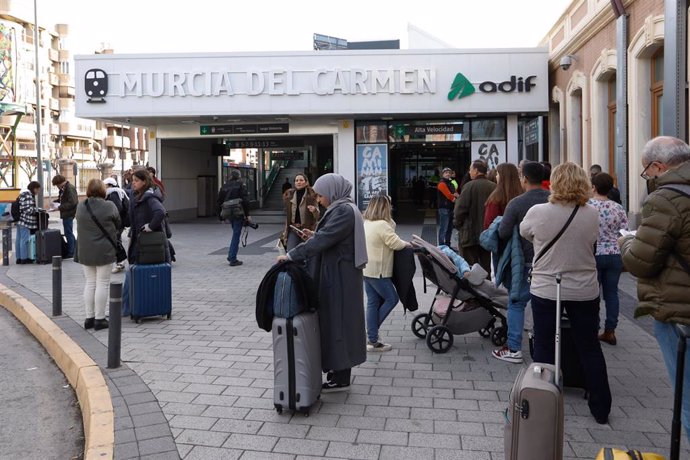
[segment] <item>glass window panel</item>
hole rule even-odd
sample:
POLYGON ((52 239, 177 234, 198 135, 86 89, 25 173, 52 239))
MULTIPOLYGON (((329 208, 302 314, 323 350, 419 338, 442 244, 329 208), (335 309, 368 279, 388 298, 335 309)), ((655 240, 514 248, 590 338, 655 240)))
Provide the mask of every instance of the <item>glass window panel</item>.
POLYGON ((506 139, 506 123, 505 118, 494 118, 490 119, 478 119, 472 121, 472 141, 485 140, 502 140, 506 139))
POLYGON ((664 133, 663 124, 663 93, 659 93, 655 95, 656 99, 657 109, 656 114, 657 120, 657 135, 664 133))
POLYGON ((385 143, 387 138, 387 127, 385 122, 379 122, 373 123, 366 122, 362 123, 357 123, 355 131, 356 143, 385 143))

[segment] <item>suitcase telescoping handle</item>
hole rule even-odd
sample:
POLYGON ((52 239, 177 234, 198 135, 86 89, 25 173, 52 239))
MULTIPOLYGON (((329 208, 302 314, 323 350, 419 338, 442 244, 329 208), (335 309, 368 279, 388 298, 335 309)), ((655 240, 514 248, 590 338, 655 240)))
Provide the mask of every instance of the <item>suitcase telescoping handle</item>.
POLYGON ((681 421, 681 412, 683 389, 685 366, 685 357, 687 345, 687 341, 690 336, 690 327, 683 325, 675 324, 675 329, 679 336, 677 355, 676 373, 676 377, 674 395, 674 405, 672 422, 670 460, 678 460, 680 451, 681 421))
POLYGON ((557 387, 560 383, 560 374, 561 348, 560 344, 561 332, 561 317, 562 313, 561 308, 561 286, 562 274, 557 272, 556 277, 556 317, 555 340, 555 363, 554 361, 555 373, 554 382, 557 387))

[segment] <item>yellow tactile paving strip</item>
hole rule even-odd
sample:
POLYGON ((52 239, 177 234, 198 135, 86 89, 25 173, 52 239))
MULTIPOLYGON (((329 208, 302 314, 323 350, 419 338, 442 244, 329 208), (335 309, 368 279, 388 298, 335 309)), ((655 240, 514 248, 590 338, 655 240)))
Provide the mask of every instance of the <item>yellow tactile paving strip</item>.
POLYGON ((0 304, 20 320, 49 353, 75 390, 81 408, 85 435, 85 451, 84 458, 88 460, 95 459, 108 460, 113 458, 114 448, 114 414, 110 392, 98 365, 64 332, 47 316, 33 304, 15 292, 0 283, 0 304))

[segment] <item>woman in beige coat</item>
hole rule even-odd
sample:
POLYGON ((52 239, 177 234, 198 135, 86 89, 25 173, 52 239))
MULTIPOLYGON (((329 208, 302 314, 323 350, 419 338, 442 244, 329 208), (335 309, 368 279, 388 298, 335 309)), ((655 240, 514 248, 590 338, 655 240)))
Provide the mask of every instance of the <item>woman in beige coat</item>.
POLYGON ((315 230, 320 214, 316 199, 316 194, 310 186, 307 177, 303 174, 296 174, 294 181, 294 188, 286 190, 283 196, 286 213, 286 227, 281 239, 288 252, 302 242, 301 237, 293 230, 291 230, 291 226, 301 229, 315 230))
POLYGON ((379 328, 398 302, 399 297, 392 281, 394 255, 394 251, 402 249, 410 244, 398 237, 394 230, 396 225, 391 216, 391 206, 389 198, 384 195, 377 195, 372 198, 363 216, 368 258, 368 262, 363 272, 365 291, 367 295, 366 320, 367 328, 367 352, 383 352, 391 350, 391 345, 379 341, 379 328))

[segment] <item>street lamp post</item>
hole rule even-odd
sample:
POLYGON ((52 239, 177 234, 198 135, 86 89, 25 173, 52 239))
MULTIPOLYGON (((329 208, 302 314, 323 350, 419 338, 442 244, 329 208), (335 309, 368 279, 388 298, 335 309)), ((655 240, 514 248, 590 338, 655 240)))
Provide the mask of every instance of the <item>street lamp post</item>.
POLYGON ((41 135, 41 122, 40 81, 39 56, 39 33, 37 17, 37 0, 34 0, 34 26, 35 72, 36 102, 36 111, 35 115, 36 125, 36 149, 38 168, 38 181, 40 185, 38 196, 38 207, 43 209, 43 171, 41 145, 42 138, 41 135))

